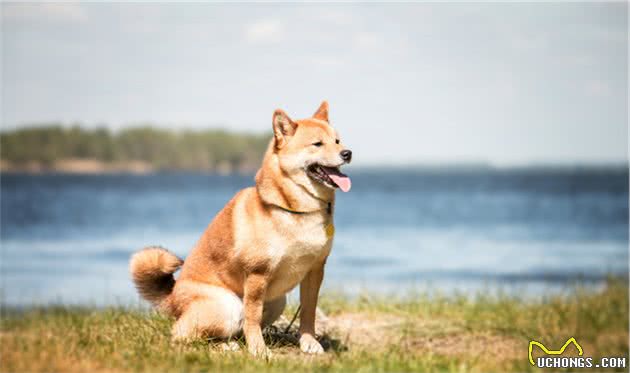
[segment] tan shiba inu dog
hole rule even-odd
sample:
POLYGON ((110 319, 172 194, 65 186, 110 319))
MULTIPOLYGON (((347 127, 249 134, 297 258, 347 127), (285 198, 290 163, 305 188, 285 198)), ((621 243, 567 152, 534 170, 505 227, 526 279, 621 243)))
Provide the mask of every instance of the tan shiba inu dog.
POLYGON ((133 255, 130 264, 131 274, 140 295, 152 303, 160 310, 176 318, 172 331, 173 340, 187 340, 200 337, 228 338, 243 332, 250 352, 256 355, 269 353, 263 339, 261 328, 272 323, 282 314, 286 301, 285 294, 300 283, 300 349, 308 353, 323 353, 323 348, 315 338, 315 317, 318 294, 323 277, 325 263, 331 249, 334 233, 333 218, 335 189, 350 190, 351 180, 339 170, 340 166, 351 161, 352 153, 341 144, 338 134, 328 121, 328 104, 324 101, 312 118, 293 121, 283 110, 276 110, 273 115, 273 136, 255 179, 256 185, 238 192, 216 216, 184 262, 168 251, 159 247, 149 247, 133 255), (181 267, 181 273, 176 282, 172 274, 181 267))

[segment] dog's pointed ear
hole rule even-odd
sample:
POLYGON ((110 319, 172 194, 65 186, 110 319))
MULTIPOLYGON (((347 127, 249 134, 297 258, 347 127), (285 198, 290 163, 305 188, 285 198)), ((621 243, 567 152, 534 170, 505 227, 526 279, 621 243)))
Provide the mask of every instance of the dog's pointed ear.
POLYGON ((297 124, 281 109, 277 109, 273 115, 273 128, 276 148, 279 149, 286 145, 290 137, 294 135, 297 128, 297 124))
POLYGON ((329 106, 327 101, 325 99, 321 104, 320 106, 313 116, 313 118, 321 120, 328 122, 329 121, 328 116, 328 110, 329 106))

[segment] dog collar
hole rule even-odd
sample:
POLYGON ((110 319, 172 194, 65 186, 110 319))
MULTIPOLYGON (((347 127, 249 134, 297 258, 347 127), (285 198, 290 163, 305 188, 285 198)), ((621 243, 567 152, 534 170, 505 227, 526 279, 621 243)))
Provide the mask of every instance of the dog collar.
MULTIPOLYGON (((275 204, 273 205, 287 212, 300 215, 312 213, 317 212, 322 210, 306 211, 298 211, 289 209, 280 205, 275 204)), ((326 210, 329 215, 333 214, 332 213, 332 206, 331 202, 328 202, 326 210)))
MULTIPOLYGON (((306 211, 298 211, 289 209, 285 207, 278 205, 274 205, 279 208, 281 208, 280 209, 293 214, 297 214, 301 215, 306 214, 317 212, 322 210, 306 211)), ((335 228, 332 222, 330 222, 326 225, 325 229, 326 235, 328 239, 330 239, 334 236, 335 230, 335 228)), ((329 201, 326 210, 328 215, 332 215, 332 205, 329 201)))

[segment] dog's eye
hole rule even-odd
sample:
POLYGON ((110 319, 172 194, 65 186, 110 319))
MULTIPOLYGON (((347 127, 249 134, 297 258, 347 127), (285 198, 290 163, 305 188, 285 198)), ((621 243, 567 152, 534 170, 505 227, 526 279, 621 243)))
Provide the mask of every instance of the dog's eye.
POLYGON ((337 138, 335 141, 336 144, 339 144, 340 142, 339 138, 338 140, 337 138))
POLYGON ((311 145, 318 147, 322 146, 323 144, 323 142, 319 141, 314 143, 311 145))

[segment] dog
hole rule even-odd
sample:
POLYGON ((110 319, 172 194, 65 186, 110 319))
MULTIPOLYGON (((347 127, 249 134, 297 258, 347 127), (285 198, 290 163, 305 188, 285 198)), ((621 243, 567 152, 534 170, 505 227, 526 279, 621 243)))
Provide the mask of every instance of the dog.
POLYGON ((343 146, 336 130, 329 124, 328 104, 325 100, 311 118, 294 121, 281 109, 274 111, 272 121, 273 135, 255 178, 255 186, 240 190, 213 219, 185 261, 161 247, 148 247, 134 254, 130 261, 130 271, 139 294, 159 310, 176 319, 172 328, 172 338, 176 341, 187 341, 198 338, 226 339, 243 334, 250 354, 261 356, 270 353, 263 339, 262 328, 273 323, 283 312, 288 292, 300 284, 300 348, 303 352, 317 354, 325 352, 315 336, 316 307, 325 264, 331 250, 334 234, 333 216, 336 188, 346 192, 351 188, 351 179, 340 171, 340 166, 352 162, 352 152, 343 146), (176 281, 173 275, 181 266, 181 272, 176 281))

